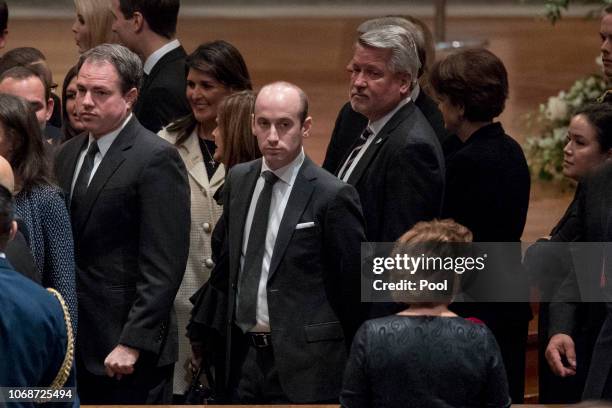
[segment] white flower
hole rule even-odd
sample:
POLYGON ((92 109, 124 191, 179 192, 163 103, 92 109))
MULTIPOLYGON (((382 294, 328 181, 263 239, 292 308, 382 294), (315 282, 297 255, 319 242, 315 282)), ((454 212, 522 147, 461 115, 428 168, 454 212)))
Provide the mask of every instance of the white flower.
POLYGON ((549 97, 547 105, 545 112, 546 117, 551 121, 561 120, 565 119, 568 113, 568 108, 567 103, 563 100, 561 95, 555 97, 549 97))

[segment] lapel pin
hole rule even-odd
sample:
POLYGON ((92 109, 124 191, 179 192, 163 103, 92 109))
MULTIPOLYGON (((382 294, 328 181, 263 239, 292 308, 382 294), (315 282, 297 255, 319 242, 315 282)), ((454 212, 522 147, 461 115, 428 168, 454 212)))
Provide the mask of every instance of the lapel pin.
POLYGON ((379 144, 382 140, 382 138, 378 138, 375 142, 375 144, 379 144))

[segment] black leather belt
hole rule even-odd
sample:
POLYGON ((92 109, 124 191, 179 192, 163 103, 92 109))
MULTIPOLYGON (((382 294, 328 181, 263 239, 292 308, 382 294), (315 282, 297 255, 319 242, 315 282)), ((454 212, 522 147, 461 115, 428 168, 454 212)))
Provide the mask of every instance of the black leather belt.
POLYGON ((265 333, 247 332, 246 336, 250 345, 257 348, 263 348, 268 347, 272 345, 271 340, 271 333, 265 333))

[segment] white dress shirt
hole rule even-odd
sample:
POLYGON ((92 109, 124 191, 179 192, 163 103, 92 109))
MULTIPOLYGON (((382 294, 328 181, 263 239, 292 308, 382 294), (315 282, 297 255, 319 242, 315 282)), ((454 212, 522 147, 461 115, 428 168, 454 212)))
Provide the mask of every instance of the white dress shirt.
POLYGON ((177 48, 181 45, 178 39, 174 39, 160 48, 158 49, 149 56, 144 63, 143 70, 146 75, 149 75, 153 68, 162 57, 171 51, 177 48))
MULTIPOLYGON (((257 324, 249 331, 256 332, 270 332, 269 316, 267 298, 267 284, 270 264, 279 228, 293 187, 298 173, 305 159, 303 147, 297 157, 289 164, 276 170, 271 170, 262 158, 261 174, 266 171, 272 171, 279 179, 273 186, 266 236, 264 253, 260 280, 258 288, 256 316, 257 324)), ((246 254, 249 236, 258 199, 263 189, 265 182, 264 178, 260 176, 256 184, 252 197, 245 225, 240 261, 241 274, 244 267, 244 259, 246 254)))
MULTIPOLYGON (((94 157, 94 161, 91 173, 90 174, 87 185, 89 185, 99 166, 102 160, 112 144, 131 118, 131 112, 121 125, 113 131, 104 135, 97 139, 98 148, 99 150, 94 157)), ((89 135, 89 140, 83 151, 79 155, 72 180, 71 189, 71 197, 81 168, 90 145, 95 140, 91 133, 89 135)))
MULTIPOLYGON (((346 182, 371 144, 377 139, 379 133, 398 110, 411 101, 411 96, 409 96, 399 102, 397 106, 383 117, 373 122, 369 121, 367 126, 372 132, 359 152, 342 178, 342 180, 346 182)), ((348 159, 341 168, 338 174, 343 174, 344 168, 348 164, 348 159)))

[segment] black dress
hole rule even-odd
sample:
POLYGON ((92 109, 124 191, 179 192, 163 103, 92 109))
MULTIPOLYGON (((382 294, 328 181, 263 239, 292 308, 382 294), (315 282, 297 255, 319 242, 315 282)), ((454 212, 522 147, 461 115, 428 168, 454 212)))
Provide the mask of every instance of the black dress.
MULTIPOLYGON (((471 230, 474 242, 519 242, 524 229, 529 201, 530 177, 525 157, 519 144, 505 133, 500 123, 491 123, 474 132, 466 142, 456 146, 446 159, 446 188, 443 212, 443 218, 451 218, 471 230)), ((485 322, 496 338, 503 356, 513 403, 523 402, 526 346, 528 323, 532 316, 529 303, 497 303, 457 304, 451 305, 451 309, 459 315, 476 317, 485 322)), ((504 262, 520 271, 521 265, 520 250, 515 255, 507 256, 504 262)), ((527 275, 521 272, 514 275, 512 284, 528 287, 527 275)))
POLYGON ((496 342, 492 334, 484 325, 473 323, 460 317, 406 316, 394 315, 368 321, 362 325, 354 339, 344 378, 340 399, 342 406, 350 408, 375 407, 508 407, 511 403, 502 359, 496 342))

